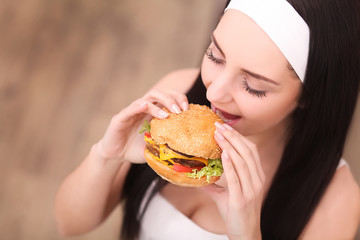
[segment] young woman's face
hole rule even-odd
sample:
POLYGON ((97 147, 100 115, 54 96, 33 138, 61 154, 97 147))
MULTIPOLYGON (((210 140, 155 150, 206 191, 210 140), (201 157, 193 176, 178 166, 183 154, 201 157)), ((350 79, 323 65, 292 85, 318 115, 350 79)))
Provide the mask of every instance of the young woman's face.
POLYGON ((297 101, 301 88, 301 82, 290 68, 287 60, 278 48, 260 27, 249 17, 236 10, 228 10, 224 15, 212 36, 212 42, 204 57, 201 71, 203 82, 207 89, 207 98, 212 104, 213 109, 222 116, 225 121, 244 135, 255 135, 271 131, 277 131, 278 127, 285 126, 289 115, 297 106, 297 101))

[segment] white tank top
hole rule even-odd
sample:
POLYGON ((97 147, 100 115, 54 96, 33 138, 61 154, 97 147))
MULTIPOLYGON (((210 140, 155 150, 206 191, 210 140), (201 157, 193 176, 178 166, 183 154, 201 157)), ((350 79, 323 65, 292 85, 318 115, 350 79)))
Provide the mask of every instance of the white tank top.
MULTIPOLYGON (((228 240, 227 236, 210 232, 204 229, 199 226, 177 209, 158 192, 154 196, 149 203, 143 216, 140 225, 139 240, 189 240, 193 239, 200 240, 204 239, 209 240, 228 240)), ((144 211, 145 204, 156 182, 154 181, 150 186, 146 193, 143 201, 140 207, 140 213, 144 211)))
MULTIPOLYGON (((204 229, 199 226, 177 209, 158 192, 154 196, 149 203, 140 224, 139 240, 192 240, 190 239, 199 240, 228 240, 227 236, 210 232, 204 229)), ((140 208, 140 213, 143 212, 145 205, 156 182, 153 181, 146 193, 140 208)), ((347 162, 343 159, 341 159, 338 166, 338 169, 344 166, 348 166, 347 162)))

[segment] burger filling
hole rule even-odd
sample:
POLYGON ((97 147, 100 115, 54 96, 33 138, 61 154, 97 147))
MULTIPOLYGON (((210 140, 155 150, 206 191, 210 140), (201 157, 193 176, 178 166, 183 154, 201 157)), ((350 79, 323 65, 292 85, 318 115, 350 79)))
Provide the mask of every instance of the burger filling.
POLYGON ((146 149, 152 154, 158 158, 160 158, 160 153, 159 148, 156 147, 152 144, 148 142, 146 144, 146 149))
POLYGON ((151 137, 149 133, 147 133, 146 135, 145 133, 146 149, 152 154, 153 154, 156 159, 169 166, 172 166, 178 164, 189 168, 189 172, 192 172, 192 168, 197 169, 204 167, 207 165, 208 161, 207 159, 196 157, 190 155, 184 154, 182 154, 170 148, 165 144, 157 144, 151 137))
POLYGON ((200 168, 207 166, 202 162, 194 160, 183 159, 179 158, 173 158, 172 160, 176 163, 177 163, 184 166, 191 168, 195 168, 202 167, 200 168))
POLYGON ((146 132, 145 134, 146 148, 156 159, 175 171, 179 172, 183 172, 189 177, 199 179, 203 177, 207 177, 208 182, 211 176, 219 176, 223 173, 223 169, 221 159, 207 159, 193 156, 181 153, 170 148, 165 144, 159 144, 154 141, 151 137, 150 133, 146 132))
POLYGON ((175 171, 185 173, 189 177, 197 179, 204 177, 206 177, 208 182, 209 182, 211 176, 221 176, 223 172, 223 168, 222 164, 221 159, 207 159, 185 154, 177 151, 171 148, 165 144, 159 144, 154 141, 151 137, 150 130, 150 125, 146 120, 140 132, 141 133, 145 132, 146 149, 159 161, 175 171))

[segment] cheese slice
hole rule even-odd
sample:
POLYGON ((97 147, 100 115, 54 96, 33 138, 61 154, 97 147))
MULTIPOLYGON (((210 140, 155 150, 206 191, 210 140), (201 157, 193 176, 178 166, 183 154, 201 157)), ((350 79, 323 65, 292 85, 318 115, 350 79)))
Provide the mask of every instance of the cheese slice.
POLYGON ((157 158, 155 155, 155 158, 167 165, 169 165, 168 161, 174 164, 173 158, 176 158, 190 160, 196 160, 202 162, 207 166, 208 164, 208 159, 197 157, 192 157, 190 158, 179 154, 173 151, 164 144, 158 144, 152 139, 146 136, 145 137, 145 141, 153 145, 153 146, 158 148, 160 154, 160 158, 157 158))

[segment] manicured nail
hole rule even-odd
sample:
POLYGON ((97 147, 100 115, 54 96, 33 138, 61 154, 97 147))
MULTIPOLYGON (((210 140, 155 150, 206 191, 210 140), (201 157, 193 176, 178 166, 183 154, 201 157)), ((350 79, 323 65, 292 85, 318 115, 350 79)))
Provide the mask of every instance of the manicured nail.
POLYGON ((217 130, 215 132, 216 137, 220 139, 219 140, 223 141, 224 140, 225 140, 224 136, 217 130))
POLYGON ((223 150, 221 157, 222 160, 228 160, 228 154, 226 150, 223 150))
POLYGON ((161 117, 166 118, 169 114, 163 110, 161 110, 158 112, 161 117))
POLYGON ((216 127, 220 129, 221 130, 225 130, 227 129, 223 126, 224 125, 219 122, 215 122, 216 127))
POLYGON ((186 111, 188 110, 188 103, 187 102, 183 102, 182 105, 183 110, 186 111))
POLYGON ((225 123, 222 125, 227 129, 231 131, 233 130, 233 128, 227 124, 225 123))
POLYGON ((178 105, 174 104, 173 103, 172 107, 174 111, 178 114, 181 113, 181 110, 178 105))

